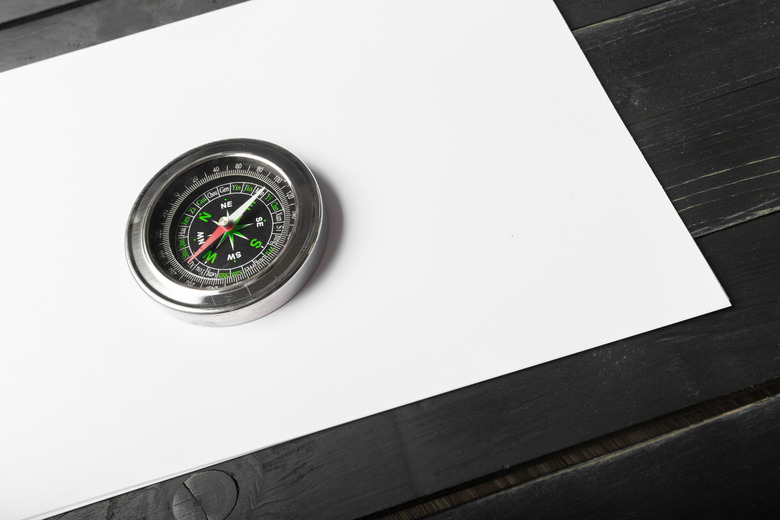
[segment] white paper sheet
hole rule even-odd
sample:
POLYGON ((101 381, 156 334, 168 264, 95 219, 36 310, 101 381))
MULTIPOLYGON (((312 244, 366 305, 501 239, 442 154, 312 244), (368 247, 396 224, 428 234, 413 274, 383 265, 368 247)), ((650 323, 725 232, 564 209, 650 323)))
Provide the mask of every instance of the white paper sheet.
POLYGON ((470 2, 397 0, 385 2, 359 0, 275 2, 257 0, 0 75, 0 152, 4 190, 5 238, 0 246, 3 281, 0 410, 4 425, 0 450, 0 518, 12 520, 65 508, 374 413, 725 307, 729 302, 613 108, 551 0, 470 2), (125 263, 123 233, 132 202, 150 177, 175 156, 208 141, 244 136, 280 143, 308 163, 323 184, 333 229, 324 264, 307 287, 285 307, 256 322, 226 329, 201 328, 173 319, 136 286, 125 263))

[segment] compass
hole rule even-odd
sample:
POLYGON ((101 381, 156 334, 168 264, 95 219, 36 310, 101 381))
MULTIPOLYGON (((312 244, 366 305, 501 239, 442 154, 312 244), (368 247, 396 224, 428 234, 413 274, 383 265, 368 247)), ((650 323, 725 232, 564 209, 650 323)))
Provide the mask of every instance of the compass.
POLYGON ((305 164, 284 148, 268 142, 246 139, 231 139, 203 145, 177 157, 150 180, 134 204, 127 224, 126 253, 131 271, 142 289, 154 299, 188 322, 207 325, 233 325, 257 319, 281 307, 299 291, 314 272, 325 249, 327 230, 324 206, 317 182, 305 164))

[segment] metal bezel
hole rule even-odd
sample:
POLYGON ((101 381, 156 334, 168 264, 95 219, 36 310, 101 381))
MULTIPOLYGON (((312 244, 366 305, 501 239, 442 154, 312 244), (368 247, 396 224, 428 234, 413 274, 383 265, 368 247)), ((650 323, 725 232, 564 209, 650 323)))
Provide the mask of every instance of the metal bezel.
POLYGON ((131 271, 139 285, 153 298, 187 321, 210 325, 231 325, 259 318, 282 306, 302 287, 314 271, 324 251, 327 231, 324 207, 318 184, 307 166, 287 150, 269 142, 246 139, 230 139, 200 146, 183 154, 161 169, 149 182, 136 200, 128 220, 126 236, 126 254, 131 271), (186 286, 169 278, 153 261, 148 240, 151 213, 168 185, 180 175, 201 163, 221 157, 251 158, 267 165, 283 174, 295 194, 298 212, 295 228, 281 252, 271 265, 262 272, 230 286, 211 289, 201 289, 186 286))

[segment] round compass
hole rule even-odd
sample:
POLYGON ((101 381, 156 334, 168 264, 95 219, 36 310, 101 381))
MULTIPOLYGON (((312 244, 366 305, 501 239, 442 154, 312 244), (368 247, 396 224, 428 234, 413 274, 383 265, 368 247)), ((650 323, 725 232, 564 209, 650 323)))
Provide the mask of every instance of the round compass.
POLYGON ((324 251, 327 234, 325 213, 319 188, 309 169, 289 151, 268 142, 245 139, 233 139, 208 144, 192 150, 174 160, 153 177, 140 194, 132 210, 127 226, 126 253, 131 270, 139 284, 148 294, 187 321, 209 325, 232 325, 257 319, 277 309, 294 296, 312 275, 324 251))

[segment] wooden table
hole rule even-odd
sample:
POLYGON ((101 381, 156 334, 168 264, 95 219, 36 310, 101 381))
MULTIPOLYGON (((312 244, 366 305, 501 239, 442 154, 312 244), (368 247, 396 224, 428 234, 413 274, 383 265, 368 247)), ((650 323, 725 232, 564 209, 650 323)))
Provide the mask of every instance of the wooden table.
MULTIPOLYGON (((466 518, 736 516, 769 516, 780 507, 780 198, 780 1, 770 0, 556 0, 561 11, 622 118, 731 299, 732 308, 644 334, 275 446, 204 470, 140 489, 58 517, 64 519, 265 518, 466 518)), ((0 70, 5 70, 242 1, 238 0, 92 0, 5 0, 0 5, 0 70)))

